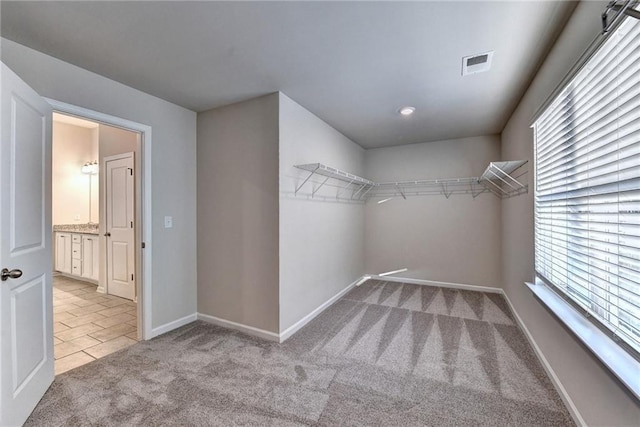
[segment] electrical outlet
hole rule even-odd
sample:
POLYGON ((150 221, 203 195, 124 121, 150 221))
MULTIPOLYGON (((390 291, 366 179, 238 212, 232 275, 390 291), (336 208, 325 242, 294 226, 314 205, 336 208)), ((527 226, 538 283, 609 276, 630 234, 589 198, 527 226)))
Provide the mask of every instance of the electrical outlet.
POLYGON ((172 228, 173 224, 172 223, 172 217, 170 216, 165 216, 164 219, 164 224, 165 228, 172 228))

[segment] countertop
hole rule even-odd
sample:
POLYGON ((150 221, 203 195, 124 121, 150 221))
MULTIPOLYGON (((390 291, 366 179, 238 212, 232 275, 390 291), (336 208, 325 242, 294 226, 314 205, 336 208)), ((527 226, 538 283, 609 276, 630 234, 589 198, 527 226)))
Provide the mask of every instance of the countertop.
POLYGON ((99 224, 90 223, 86 224, 63 224, 53 225, 53 232, 68 232, 77 233, 98 235, 99 231, 98 231, 99 224))

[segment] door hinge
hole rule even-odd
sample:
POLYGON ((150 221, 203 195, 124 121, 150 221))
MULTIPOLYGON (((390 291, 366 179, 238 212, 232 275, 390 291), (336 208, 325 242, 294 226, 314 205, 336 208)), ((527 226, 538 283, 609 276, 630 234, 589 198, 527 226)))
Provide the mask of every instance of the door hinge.
POLYGON ((130 224, 131 224, 131 228, 133 228, 133 221, 131 221, 130 224))
POLYGON ((146 248, 146 246, 145 242, 142 242, 141 245, 142 249, 146 248))
POLYGON ((132 168, 128 168, 129 171, 131 176, 133 176, 133 169, 132 168))
POLYGON ((131 275, 131 281, 135 280, 134 279, 134 275, 132 273, 131 275))

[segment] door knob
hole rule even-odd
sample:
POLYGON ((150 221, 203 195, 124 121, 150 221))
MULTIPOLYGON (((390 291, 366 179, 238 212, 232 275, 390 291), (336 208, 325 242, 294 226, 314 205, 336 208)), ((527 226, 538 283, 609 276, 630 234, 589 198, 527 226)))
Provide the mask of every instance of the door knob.
POLYGON ((106 232, 104 235, 104 236, 109 237, 111 236, 111 233, 110 232, 106 232))
POLYGON ((1 272, 1 280, 4 281, 8 280, 9 278, 14 279, 21 277, 23 273, 22 271, 18 269, 8 270, 7 268, 3 268, 1 272))

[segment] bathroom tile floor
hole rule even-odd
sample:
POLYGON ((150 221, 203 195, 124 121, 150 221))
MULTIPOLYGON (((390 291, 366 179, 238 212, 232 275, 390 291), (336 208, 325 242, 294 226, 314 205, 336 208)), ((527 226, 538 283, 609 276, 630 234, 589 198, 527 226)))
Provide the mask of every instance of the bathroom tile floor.
POLYGON ((137 305, 132 301, 114 296, 96 292, 97 286, 91 283, 61 276, 54 276, 53 283, 54 354, 55 362, 55 374, 57 375, 137 343, 137 305))

